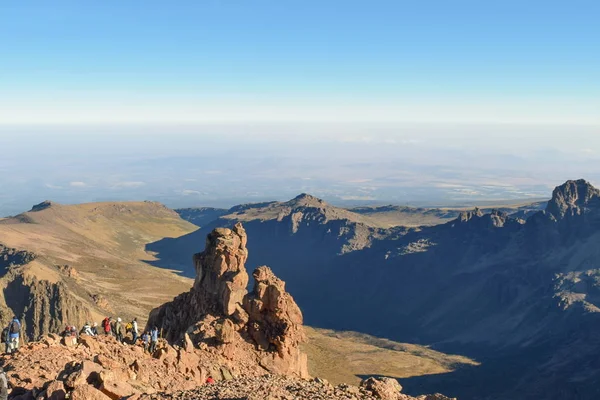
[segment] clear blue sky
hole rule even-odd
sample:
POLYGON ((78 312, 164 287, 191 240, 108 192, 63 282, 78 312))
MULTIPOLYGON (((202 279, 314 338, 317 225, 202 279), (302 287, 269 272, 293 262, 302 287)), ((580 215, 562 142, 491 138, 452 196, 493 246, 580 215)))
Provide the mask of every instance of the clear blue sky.
POLYGON ((0 1, 0 124, 43 123, 257 121, 366 120, 432 122, 503 122, 600 124, 600 1, 504 0, 500 1, 306 0, 189 0, 167 1, 142 0, 62 1, 0 1))

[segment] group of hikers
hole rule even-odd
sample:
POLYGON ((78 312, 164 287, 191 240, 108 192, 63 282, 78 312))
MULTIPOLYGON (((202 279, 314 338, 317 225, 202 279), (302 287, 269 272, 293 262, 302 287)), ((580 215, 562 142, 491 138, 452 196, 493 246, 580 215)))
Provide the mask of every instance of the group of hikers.
POLYGON ((21 328, 21 324, 18 318, 15 315, 6 328, 2 329, 2 334, 1 340, 5 345, 5 353, 9 354, 18 352, 21 328))
MULTIPOLYGON (((114 319, 110 317, 106 317, 101 324, 100 330, 97 323, 90 324, 88 321, 80 331, 74 325, 66 325, 62 335, 65 339, 71 338, 76 342, 80 335, 97 336, 102 334, 115 337, 118 342, 125 343, 128 333, 132 334, 131 344, 136 345, 140 339, 145 351, 152 353, 155 352, 159 336, 159 329, 156 327, 144 332, 140 337, 137 319, 136 317, 130 323, 124 324, 121 318, 114 319)), ((15 315, 8 325, 2 331, 2 336, 1 340, 5 345, 5 353, 10 354, 18 352, 22 326, 18 318, 15 315)))
MULTIPOLYGON (((125 343, 127 334, 132 333, 131 345, 136 345, 141 340, 144 350, 152 354, 156 351, 159 335, 159 330, 156 326, 139 336, 139 329, 136 317, 130 323, 124 324, 121 318, 114 319, 110 317, 106 317, 101 324, 100 331, 97 323, 90 324, 88 321, 80 331, 74 325, 66 325, 62 335, 66 340, 71 339, 76 343, 80 335, 96 336, 103 335, 115 337, 118 342, 125 343)), ((2 340, 5 344, 5 352, 9 354, 18 352, 22 325, 16 315, 2 331, 2 340)), ((7 376, 3 368, 0 367, 0 400, 6 400, 8 395, 8 387, 7 376)), ((210 384, 216 383, 213 378, 209 376, 205 383, 210 384)))
POLYGON ((145 351, 152 353, 156 350, 159 334, 158 328, 154 327, 148 331, 145 331, 140 338, 137 318, 134 318, 131 322, 124 324, 120 317, 115 320, 111 317, 107 317, 102 321, 100 331, 97 323, 90 324, 88 321, 80 331, 74 326, 66 325, 63 333, 63 337, 67 338, 71 337, 76 339, 82 334, 90 336, 106 335, 115 337, 118 342, 125 343, 126 338, 129 333, 132 335, 131 344, 136 345, 140 339, 145 351))

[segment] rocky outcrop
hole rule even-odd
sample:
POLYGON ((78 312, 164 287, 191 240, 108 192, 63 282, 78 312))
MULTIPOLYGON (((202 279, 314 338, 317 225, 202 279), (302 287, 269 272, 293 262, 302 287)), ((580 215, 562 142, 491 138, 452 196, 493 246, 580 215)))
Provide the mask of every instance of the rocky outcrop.
POLYGON ((37 278, 19 275, 8 282, 4 292, 6 304, 10 310, 7 315, 2 315, 3 325, 14 315, 20 318, 23 324, 23 340, 35 340, 45 333, 61 331, 65 322, 82 326, 90 317, 90 310, 77 299, 63 282, 51 282, 47 280, 38 280, 37 278))
POLYGON ((216 228, 207 237, 205 251, 194 256, 196 276, 194 285, 190 292, 182 294, 170 302, 152 311, 148 321, 148 328, 158 327, 170 342, 184 342, 188 348, 190 343, 204 349, 211 347, 227 359, 239 362, 254 362, 269 372, 294 375, 302 377, 308 376, 306 356, 301 352, 299 346, 305 339, 302 325, 303 319, 301 311, 285 288, 284 282, 277 278, 268 267, 260 267, 254 273, 255 285, 253 291, 248 294, 246 289, 249 279, 244 265, 248 257, 247 236, 243 227, 238 223, 232 229, 216 228))
MULTIPOLYGON (((275 276, 269 267, 264 266, 256 269, 253 275, 255 281, 254 290, 244 298, 244 308, 248 314, 247 332, 260 349, 267 351, 276 350, 261 360, 261 364, 269 370, 300 371, 304 369, 307 362, 306 356, 300 350, 300 344, 306 340, 305 334, 302 327, 303 317, 300 309, 294 301, 290 294, 285 291, 285 283, 275 276)), ((308 375, 303 372, 299 375, 308 375)))
POLYGON ((206 251, 195 255, 193 259, 196 271, 195 283, 191 291, 180 295, 171 302, 153 310, 150 314, 148 322, 148 329, 156 326, 162 329, 163 336, 172 342, 182 339, 183 335, 189 327, 200 321, 203 316, 210 315, 222 317, 229 317, 236 314, 238 323, 244 323, 245 313, 242 309, 242 304, 249 278, 245 266, 247 255, 246 245, 247 237, 240 223, 234 229, 220 228, 216 229, 206 238, 206 251))
POLYGON ((8 247, 0 243, 0 276, 4 275, 10 267, 24 265, 32 261, 36 258, 35 254, 31 252, 8 247))
POLYGON ((571 180, 555 188, 553 192, 552 198, 547 204, 546 212, 551 215, 557 220, 570 216, 582 215, 589 211, 591 207, 600 208, 600 191, 594 187, 587 181, 581 179, 575 181, 571 180))

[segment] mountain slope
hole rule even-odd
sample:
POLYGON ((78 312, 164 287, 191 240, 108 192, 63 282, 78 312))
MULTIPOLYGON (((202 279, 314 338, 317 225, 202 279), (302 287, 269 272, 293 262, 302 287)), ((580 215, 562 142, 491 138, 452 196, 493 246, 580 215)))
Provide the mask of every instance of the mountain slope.
POLYGON ((168 271, 153 268, 146 263, 154 258, 144 250, 146 243, 169 236, 181 236, 198 228, 180 218, 176 213, 157 203, 146 202, 130 203, 97 203, 69 206, 46 202, 36 206, 30 211, 17 216, 0 220, 0 243, 13 254, 12 260, 5 263, 0 283, 3 289, 0 307, 3 325, 13 314, 24 317, 28 337, 34 338, 45 332, 60 330, 61 324, 67 322, 81 325, 88 319, 99 321, 100 317, 117 314, 125 318, 144 315, 158 301, 166 301, 191 285, 190 281, 168 271), (162 281, 160 288, 155 284, 162 281))

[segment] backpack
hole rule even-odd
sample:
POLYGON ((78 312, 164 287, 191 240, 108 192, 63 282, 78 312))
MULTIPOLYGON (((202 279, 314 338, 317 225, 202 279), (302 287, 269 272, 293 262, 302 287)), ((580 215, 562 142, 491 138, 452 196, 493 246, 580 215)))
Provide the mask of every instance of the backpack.
POLYGON ((20 326, 18 321, 17 320, 13 320, 11 323, 10 328, 10 334, 18 334, 20 331, 20 326))
POLYGON ((131 323, 127 323, 126 328, 126 332, 131 332, 133 328, 133 325, 131 323))

